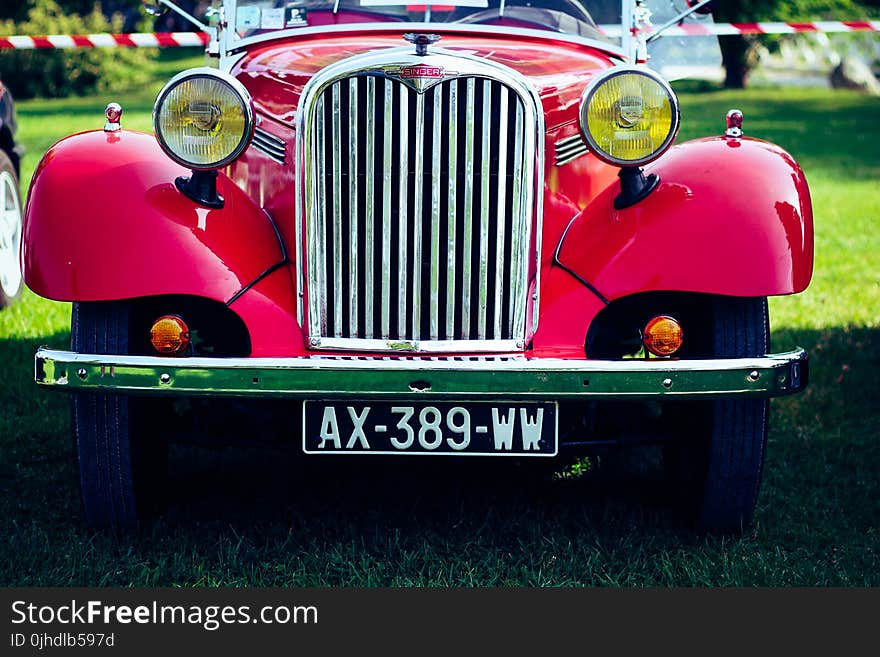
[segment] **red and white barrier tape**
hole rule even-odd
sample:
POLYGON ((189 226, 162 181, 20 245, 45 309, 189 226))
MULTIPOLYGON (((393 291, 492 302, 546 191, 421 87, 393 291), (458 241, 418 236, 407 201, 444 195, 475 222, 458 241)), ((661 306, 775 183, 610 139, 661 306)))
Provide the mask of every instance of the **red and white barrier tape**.
MULTIPOLYGON (((817 33, 880 32, 880 21, 817 21, 815 22, 772 22, 716 24, 694 22, 668 28, 663 32, 663 36, 708 36, 817 33)), ((621 27, 616 26, 599 26, 610 36, 620 36, 621 27)), ((646 32, 650 35, 650 29, 646 32)))
POLYGON ((210 38, 206 32, 167 32, 163 33, 94 34, 80 35, 18 36, 0 37, 0 49, 54 49, 87 48, 142 47, 165 47, 206 46, 210 38))
MULTIPOLYGON (((52 49, 85 48, 206 46, 209 41, 209 34, 200 32, 104 34, 72 35, 20 36, 0 37, 0 49, 52 49)), ((669 28, 664 32, 665 36, 691 37, 696 36, 820 33, 880 32, 880 21, 818 21, 802 23, 769 22, 720 24, 705 23, 689 23, 669 28)), ((620 36, 621 29, 620 25, 602 25, 599 30, 611 37, 620 36)))

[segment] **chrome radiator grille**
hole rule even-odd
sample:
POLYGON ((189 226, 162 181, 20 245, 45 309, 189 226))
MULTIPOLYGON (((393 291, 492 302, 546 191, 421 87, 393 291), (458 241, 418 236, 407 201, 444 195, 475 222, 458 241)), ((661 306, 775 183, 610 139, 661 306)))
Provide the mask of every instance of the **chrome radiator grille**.
POLYGON ((306 267, 310 338, 313 346, 382 349, 488 350, 520 347, 526 330, 526 301, 532 238, 535 153, 534 114, 518 93, 498 80, 463 75, 438 83, 421 92, 390 76, 368 73, 341 78, 325 86, 315 98, 306 136, 306 189, 310 196, 305 217, 306 267))

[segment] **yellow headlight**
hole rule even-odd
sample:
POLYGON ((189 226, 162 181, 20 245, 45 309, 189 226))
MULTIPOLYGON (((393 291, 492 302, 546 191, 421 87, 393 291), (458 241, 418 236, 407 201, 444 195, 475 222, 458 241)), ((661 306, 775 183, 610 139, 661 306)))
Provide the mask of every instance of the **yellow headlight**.
POLYGON ((638 166, 656 159, 670 146, 679 128, 680 116, 677 98, 669 85, 650 69, 632 67, 617 67, 598 77, 587 87, 582 96, 580 112, 581 130, 587 142, 596 155, 608 163, 620 166, 638 166))
POLYGON ((204 170, 221 168, 236 159, 248 145, 254 129, 254 116, 250 97, 246 89, 232 76, 211 68, 197 68, 176 75, 160 92, 153 110, 153 125, 160 145, 172 159, 189 168, 204 170))

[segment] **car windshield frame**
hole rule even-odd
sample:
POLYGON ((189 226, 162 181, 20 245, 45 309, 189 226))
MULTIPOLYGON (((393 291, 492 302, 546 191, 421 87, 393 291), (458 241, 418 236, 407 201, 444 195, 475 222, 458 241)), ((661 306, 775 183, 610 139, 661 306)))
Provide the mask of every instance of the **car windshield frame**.
POLYGON ((221 52, 231 53, 254 43, 292 36, 322 33, 341 33, 366 30, 381 31, 434 31, 538 36, 579 43, 619 54, 621 50, 619 32, 604 34, 597 25, 620 25, 620 0, 540 0, 541 7, 526 7, 532 0, 447 0, 430 4, 400 0, 285 0, 223 0, 225 28, 220 31, 221 52), (304 7, 306 13, 320 11, 324 16, 320 23, 295 24, 300 18, 291 12, 292 4, 304 7), (487 22, 460 22, 480 12, 497 12, 499 17, 486 16, 487 22), (605 20, 592 19, 591 6, 597 7, 602 4, 605 20), (576 12, 578 6, 588 15, 590 22, 561 9, 566 8, 576 12), (261 10, 267 8, 274 10, 266 18, 261 10), (336 19, 327 19, 333 15, 334 2, 337 8, 336 19), (528 18, 532 17, 548 20, 544 24, 528 18), (425 9, 407 13, 407 7, 425 9), (608 22, 608 16, 616 16, 616 22, 608 22), (375 21, 368 20, 371 15, 377 16, 375 21))
MULTIPOLYGON (((411 5, 405 0, 215 0, 212 27, 201 26, 212 34, 208 50, 219 58, 221 68, 229 69, 248 47, 269 41, 323 35, 361 34, 365 32, 396 34, 406 32, 535 39, 572 44, 601 51, 610 56, 634 64, 646 64, 671 79, 690 76, 693 71, 720 66, 721 57, 717 36, 657 39, 668 26, 684 23, 713 23, 712 13, 695 13, 701 4, 687 0, 495 0, 438 0, 426 21, 427 5, 411 5), (275 9, 289 10, 291 5, 314 7, 323 14, 323 19, 290 26, 287 14, 281 19, 282 25, 275 28, 239 31, 236 19, 239 8, 255 7, 264 8, 270 5, 275 9), (581 14, 585 11, 592 21, 580 20, 568 13, 551 9, 566 6, 581 14), (480 12, 498 13, 471 21, 459 20, 480 12), (449 11, 437 13, 438 7, 451 8, 458 13, 451 22, 449 11), (420 7, 423 13, 406 14, 406 7, 420 7), (534 20, 536 10, 549 20, 542 23, 534 20), (551 11, 535 7, 524 7, 523 4, 545 4, 551 11)), ((170 6, 175 0, 159 0, 170 6)), ((274 21, 280 19, 276 10, 274 21)))

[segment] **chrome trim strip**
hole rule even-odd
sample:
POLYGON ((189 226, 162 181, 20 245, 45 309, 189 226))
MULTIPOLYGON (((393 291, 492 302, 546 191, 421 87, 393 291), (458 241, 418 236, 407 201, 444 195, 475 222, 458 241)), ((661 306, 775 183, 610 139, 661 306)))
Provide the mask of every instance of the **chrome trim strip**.
POLYGON ((580 148, 563 154, 557 153, 555 161, 555 166, 562 166, 580 157, 589 153, 589 149, 585 146, 580 148))
POLYGON ((584 145, 577 145, 579 146, 570 147, 566 149, 560 149, 555 152, 555 156, 556 160, 563 159, 573 154, 586 153, 589 149, 584 145))
MULTIPOLYGON (((500 90, 498 121, 498 159, 497 204, 497 225, 495 269, 495 291, 493 333, 494 339, 500 339, 502 335, 503 297, 504 282, 508 274, 506 270, 505 254, 506 178, 508 131, 507 123, 508 107, 508 89, 502 86, 500 90)), ((509 315, 514 314, 514 310, 511 306, 509 315)))
MULTIPOLYGON (((535 288, 531 300, 533 304, 532 309, 531 326, 525 343, 529 341, 537 330, 540 315, 539 311, 541 283, 541 261, 543 234, 543 202, 544 180, 544 113, 539 109, 535 120, 540 130, 530 134, 534 141, 530 144, 524 146, 524 153, 529 154, 533 152, 537 153, 538 164, 535 170, 535 185, 531 187, 526 186, 525 191, 528 197, 528 207, 536 207, 537 219, 534 223, 529 224, 529 232, 527 244, 531 244, 532 236, 531 229, 535 230, 534 237, 535 247, 533 255, 533 263, 535 274, 535 288)), ((540 98, 536 107, 541 108, 540 98)), ((530 302, 527 297, 524 303, 530 302)))
MULTIPOLYGON (((528 287, 526 281, 528 270, 528 260, 525 256, 528 250, 527 236, 515 231, 511 236, 512 245, 511 252, 511 303, 515 299, 520 299, 526 295, 528 287)), ((514 164, 514 179, 518 181, 523 179, 524 154, 522 140, 517 140, 515 145, 514 164)), ((520 185, 514 184, 512 203, 514 215, 522 212, 522 205, 525 201, 523 191, 520 185)), ((525 313, 513 313, 513 336, 520 336, 525 334, 526 320, 525 313)), ((524 114, 522 103, 518 101, 517 106, 515 132, 521 135, 523 128, 524 114)))
POLYGON ((366 138, 366 160, 364 164, 365 174, 365 207, 364 211, 365 221, 364 247, 365 259, 364 276, 365 280, 364 289, 365 330, 371 334, 373 330, 373 310, 375 294, 373 280, 374 246, 374 218, 375 212, 374 193, 375 185, 372 178, 375 159, 375 76, 368 76, 366 80, 367 88, 367 112, 365 124, 366 138))
MULTIPOLYGON (((313 256, 313 262, 326 262, 326 216, 326 157, 324 148, 319 148, 317 154, 318 161, 316 174, 317 190, 315 201, 317 220, 309 223, 309 240, 313 243, 308 246, 313 256)), ((314 276, 315 290, 310 290, 308 297, 309 302, 310 324, 314 326, 326 325, 326 305, 320 303, 320 298, 326 298, 328 291, 324 273, 324 267, 316 267, 314 276)), ((315 117, 315 135, 323 133, 325 121, 324 99, 321 98, 316 106, 315 117)))
POLYGON ((461 310, 462 314, 462 339, 470 338, 470 311, 471 267, 473 243, 472 237, 473 231, 474 162, 475 118, 471 110, 475 103, 475 82, 474 78, 468 78, 466 89, 466 102, 465 106, 467 113, 465 128, 465 160, 464 205, 462 288, 461 310))
POLYGON ((347 354, 319 353, 317 352, 301 357, 320 362, 331 360, 362 361, 398 361, 402 360, 413 361, 451 361, 490 362, 514 360, 524 361, 528 359, 521 353, 489 355, 477 355, 473 354, 463 355, 411 354, 387 354, 379 355, 347 354))
POLYGON ((558 157, 567 155, 573 152, 582 151, 586 151, 588 147, 584 143, 580 142, 563 147, 558 147, 554 150, 558 159, 558 157))
POLYGON ((761 357, 711 360, 639 360, 605 361, 549 359, 481 361, 434 360, 397 358, 388 360, 291 358, 176 358, 84 354, 40 348, 35 355, 34 377, 37 384, 51 389, 74 392, 136 392, 146 394, 313 398, 442 398, 633 399, 679 399, 723 397, 772 397, 800 392, 807 384, 809 367, 804 349, 761 357))
POLYGON ((315 348, 340 351, 409 353, 488 352, 513 352, 518 349, 515 340, 409 340, 351 339, 321 338, 315 348))
POLYGON ((568 137, 561 139, 556 142, 557 147, 568 145, 572 143, 582 143, 583 140, 580 134, 575 134, 568 137))
POLYGON ((559 140, 554 144, 558 147, 562 147, 570 145, 574 143, 583 143, 583 137, 578 133, 570 136, 559 140))
POLYGON ((413 274, 412 315, 413 327, 412 334, 415 340, 421 340, 421 280, 423 199, 424 133, 424 105, 425 101, 424 94, 417 93, 415 99, 416 103, 415 128, 415 156, 414 171, 415 169, 413 220, 413 259, 412 268, 413 274))
POLYGON ((401 278, 398 294, 398 337, 403 338, 406 334, 406 304, 409 277, 407 255, 407 225, 409 221, 407 176, 409 165, 408 159, 409 137, 408 104, 403 85, 398 87, 400 125, 399 208, 398 265, 401 278))
POLYGON ((588 151, 587 145, 581 134, 576 134, 557 141, 554 145, 557 164, 562 159, 569 155, 576 153, 580 154, 588 151))
MULTIPOLYGON (((310 175, 311 162, 305 159, 305 154, 307 150, 304 138, 297 138, 294 145, 295 173, 294 184, 296 197, 299 202, 295 203, 294 214, 295 235, 294 240, 295 253, 293 263, 295 268, 297 320, 300 326, 305 326, 309 323, 309 332, 312 333, 313 322, 310 311, 308 319, 306 315, 305 260, 308 260, 303 243, 306 237, 307 230, 305 217, 312 215, 311 200, 309 195, 303 195, 304 182, 310 175)), ((310 132, 314 135, 309 139, 312 149, 314 149, 316 139, 310 125, 311 119, 303 121, 299 129, 305 134, 310 132)))
POLYGON ((491 171, 491 131, 487 129, 492 119, 491 88, 492 83, 488 80, 483 80, 482 117, 481 171, 480 200, 480 237, 479 282, 479 313, 477 319, 479 339, 486 339, 486 312, 488 300, 488 257, 489 219, 489 195, 491 171))
POLYGON ((284 155, 286 148, 286 142, 280 139, 260 128, 255 128, 254 139, 259 142, 262 142, 259 145, 268 151, 278 155, 284 155))
POLYGON ((430 288, 430 309, 429 313, 430 337, 433 341, 439 339, 439 319, 440 255, 440 201, 441 165, 441 150, 440 146, 442 137, 441 124, 442 98, 441 87, 434 87, 433 117, 432 166, 431 227, 430 288))
POLYGON ((455 290, 456 276, 455 268, 456 246, 456 222, 457 186, 458 110, 458 81, 453 79, 450 83, 450 109, 448 115, 450 119, 448 128, 449 134, 448 159, 449 164, 447 228, 447 285, 446 308, 446 339, 455 339, 455 290))
POLYGON ((349 337, 356 337, 358 330, 358 317, 359 295, 357 270, 358 248, 358 215, 359 211, 358 200, 358 144, 357 123, 352 121, 352 117, 356 117, 358 108, 358 97, 357 86, 358 78, 353 77, 348 79, 349 99, 349 165, 349 242, 348 246, 349 278, 348 300, 349 304, 349 337))
MULTIPOLYGON (((336 82, 332 88, 332 108, 333 112, 332 127, 332 150, 334 159, 333 168, 334 190, 340 190, 342 186, 341 172, 342 160, 341 127, 341 103, 340 90, 341 82, 336 82)), ((334 282, 334 336, 342 337, 342 289, 341 280, 334 282)), ((334 243, 333 262, 341 262, 343 245, 342 244, 341 224, 334 226, 334 243)), ((336 192, 333 197, 333 217, 341 217, 341 196, 336 192)), ((320 325, 312 325, 312 336, 320 335, 320 325)))
POLYGON ((255 128, 254 134, 250 145, 280 164, 287 164, 286 147, 286 142, 259 128, 255 128))
POLYGON ((382 268, 382 275, 381 334, 383 338, 390 338, 391 333, 390 318, 392 273, 390 268, 391 256, 391 208, 392 162, 392 132, 394 120, 393 111, 393 86, 390 79, 386 78, 383 81, 384 98, 383 153, 383 186, 382 209, 383 216, 382 223, 382 262, 385 263, 382 268))

